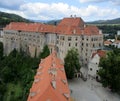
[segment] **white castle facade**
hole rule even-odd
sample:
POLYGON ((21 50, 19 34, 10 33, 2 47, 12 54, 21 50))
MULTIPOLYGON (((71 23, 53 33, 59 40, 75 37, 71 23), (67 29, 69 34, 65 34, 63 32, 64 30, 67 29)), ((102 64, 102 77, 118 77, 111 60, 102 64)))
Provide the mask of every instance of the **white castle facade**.
POLYGON ((68 18, 64 18, 57 26, 44 24, 36 23, 31 23, 17 22, 13 22, 8 25, 3 29, 4 37, 4 52, 6 55, 10 53, 14 48, 18 50, 18 51, 21 49, 28 53, 34 58, 35 52, 39 55, 45 45, 49 45, 48 46, 51 52, 54 50, 58 51, 57 52, 58 57, 59 57, 63 60, 66 55, 68 50, 74 47, 74 48, 78 49, 79 55, 80 60, 81 64, 87 65, 89 58, 94 50, 101 48, 103 45, 103 35, 101 31, 95 26, 91 25, 86 25, 82 19, 78 17, 72 17, 68 18))

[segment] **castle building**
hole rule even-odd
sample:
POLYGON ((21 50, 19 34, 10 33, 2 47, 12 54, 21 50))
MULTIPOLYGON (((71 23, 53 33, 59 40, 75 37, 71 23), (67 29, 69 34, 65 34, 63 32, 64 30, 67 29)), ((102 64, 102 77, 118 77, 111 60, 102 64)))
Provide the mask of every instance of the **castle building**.
POLYGON ((54 50, 58 51, 57 52, 58 57, 59 57, 63 60, 66 55, 68 50, 74 47, 74 48, 78 49, 80 61, 82 65, 87 65, 88 62, 91 54, 94 50, 99 49, 103 46, 103 35, 101 31, 96 26, 90 25, 86 25, 82 19, 78 17, 71 17, 69 18, 64 18, 57 26, 44 24, 36 23, 13 22, 6 26, 3 31, 4 33, 4 46, 5 54, 9 54, 15 47, 18 50, 22 49, 23 50, 30 54, 30 55, 34 57, 35 53, 36 50, 37 54, 37 55, 41 52, 44 46, 44 45, 48 45, 49 48, 51 52, 54 50))
POLYGON ((34 78, 34 80, 31 88, 30 91, 27 101, 70 101, 70 92, 67 81, 64 68, 63 63, 58 57, 57 59, 57 56, 54 51, 54 53, 53 53, 44 59, 42 59, 40 64, 39 65, 39 69, 38 67, 37 72, 34 78))
POLYGON ((97 73, 98 73, 98 72, 101 67, 99 67, 100 59, 100 58, 105 57, 106 57, 106 53, 107 55, 106 51, 102 50, 96 50, 98 51, 94 51, 91 56, 89 60, 88 67, 88 75, 94 78, 98 79, 98 77, 99 77, 97 73))

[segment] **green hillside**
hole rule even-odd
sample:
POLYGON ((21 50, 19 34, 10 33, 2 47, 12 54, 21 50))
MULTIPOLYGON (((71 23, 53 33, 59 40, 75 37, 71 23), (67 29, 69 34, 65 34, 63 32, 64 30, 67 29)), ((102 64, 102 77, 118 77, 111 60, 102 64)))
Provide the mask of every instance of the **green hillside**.
POLYGON ((10 23, 11 22, 30 22, 30 20, 28 20, 18 15, 14 14, 7 13, 3 12, 0 11, 0 27, 4 27, 5 25, 10 23))
POLYGON ((117 19, 105 20, 100 20, 89 22, 86 23, 91 24, 120 24, 120 18, 115 18, 117 19))

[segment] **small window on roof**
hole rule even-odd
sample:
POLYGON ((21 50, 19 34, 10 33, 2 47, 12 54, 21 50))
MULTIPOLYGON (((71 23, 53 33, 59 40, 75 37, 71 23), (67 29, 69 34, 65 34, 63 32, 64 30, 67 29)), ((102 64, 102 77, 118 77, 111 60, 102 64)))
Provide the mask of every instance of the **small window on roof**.
POLYGON ((70 96, 68 93, 63 93, 64 96, 68 99, 70 96))
POLYGON ((65 85, 67 82, 67 80, 63 79, 62 80, 62 81, 65 85))

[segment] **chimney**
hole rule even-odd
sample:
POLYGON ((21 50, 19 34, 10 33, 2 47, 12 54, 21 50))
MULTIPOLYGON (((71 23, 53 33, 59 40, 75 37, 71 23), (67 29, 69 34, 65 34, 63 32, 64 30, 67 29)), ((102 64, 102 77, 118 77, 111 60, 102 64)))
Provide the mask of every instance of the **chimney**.
POLYGON ((74 28, 73 33, 74 34, 76 34, 76 30, 74 28))
POLYGON ((74 18, 76 18, 76 15, 74 15, 74 18))

